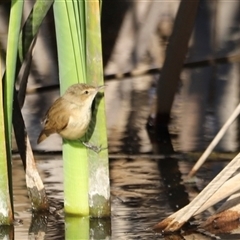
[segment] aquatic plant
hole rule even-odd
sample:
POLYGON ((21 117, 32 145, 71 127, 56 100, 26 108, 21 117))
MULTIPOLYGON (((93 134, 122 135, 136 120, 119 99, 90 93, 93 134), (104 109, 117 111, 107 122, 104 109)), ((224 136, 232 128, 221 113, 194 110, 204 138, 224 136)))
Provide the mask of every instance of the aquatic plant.
MULTIPOLYGON (((16 141, 26 174, 26 180, 29 196, 31 200, 33 210, 39 210, 48 209, 48 202, 43 184, 38 173, 27 133, 21 112, 21 108, 24 103, 33 50, 36 40, 38 31, 42 22, 53 3, 51 0, 37 0, 29 16, 23 26, 21 22, 23 13, 23 1, 12 0, 10 14, 6 60, 4 51, 1 49, 1 58, 6 66, 6 72, 1 68, 2 81, 0 86, 2 96, 0 118, 1 122, 0 135, 1 140, 0 151, 1 177, 4 178, 0 190, 5 192, 0 197, 8 213, 7 220, 0 224, 11 224, 13 220, 11 176, 11 154, 12 122, 14 127, 16 141), (19 92, 15 88, 15 83, 21 67, 24 73, 19 85, 19 92)), ((93 145, 102 147, 101 151, 97 153, 84 147, 79 141, 63 141, 64 177, 65 213, 83 216, 103 217, 110 215, 110 196, 107 142, 105 112, 104 99, 102 94, 96 100, 92 123, 85 137, 93 145)), ((60 87, 62 93, 68 86, 78 82, 84 82, 95 85, 103 85, 102 53, 101 44, 100 17, 100 6, 99 1, 55 1, 54 6, 54 13, 59 63, 60 87)))

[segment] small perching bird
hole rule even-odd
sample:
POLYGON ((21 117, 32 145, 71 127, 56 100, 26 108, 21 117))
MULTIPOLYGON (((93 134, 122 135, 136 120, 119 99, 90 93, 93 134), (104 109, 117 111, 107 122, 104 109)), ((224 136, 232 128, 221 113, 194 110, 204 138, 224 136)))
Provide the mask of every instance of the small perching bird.
POLYGON ((53 133, 57 133, 63 138, 69 140, 76 140, 81 138, 86 132, 88 128, 91 118, 92 113, 91 108, 93 101, 99 90, 100 90, 105 86, 100 86, 96 87, 86 84, 75 84, 69 87, 63 95, 56 100, 47 112, 45 117, 43 121, 44 127, 39 136, 37 142, 40 143, 53 133))

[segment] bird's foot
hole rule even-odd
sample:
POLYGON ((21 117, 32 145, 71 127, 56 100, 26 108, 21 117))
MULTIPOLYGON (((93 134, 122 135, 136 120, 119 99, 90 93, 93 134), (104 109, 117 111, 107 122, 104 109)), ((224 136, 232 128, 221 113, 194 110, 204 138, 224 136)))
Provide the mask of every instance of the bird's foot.
POLYGON ((107 149, 107 147, 103 148, 100 144, 100 146, 96 146, 92 144, 89 142, 82 142, 83 145, 88 148, 97 153, 99 153, 103 150, 107 149))

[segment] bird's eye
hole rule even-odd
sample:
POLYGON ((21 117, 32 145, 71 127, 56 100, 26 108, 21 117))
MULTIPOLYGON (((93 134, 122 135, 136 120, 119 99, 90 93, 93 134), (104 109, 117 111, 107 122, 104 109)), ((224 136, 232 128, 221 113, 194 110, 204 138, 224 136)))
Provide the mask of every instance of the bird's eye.
POLYGON ((86 94, 88 94, 90 92, 86 90, 85 93, 86 94))

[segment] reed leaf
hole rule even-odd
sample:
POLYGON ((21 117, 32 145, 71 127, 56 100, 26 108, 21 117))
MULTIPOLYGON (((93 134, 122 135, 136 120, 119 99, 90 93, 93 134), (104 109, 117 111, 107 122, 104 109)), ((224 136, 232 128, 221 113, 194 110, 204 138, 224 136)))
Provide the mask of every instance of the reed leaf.
MULTIPOLYGON (((8 225, 13 223, 13 215, 11 203, 10 192, 8 177, 8 166, 7 151, 5 137, 5 131, 3 103, 3 95, 2 97, 3 90, 2 81, 0 81, 0 134, 0 200, 1 204, 0 205, 0 225, 8 225)), ((3 74, 3 70, 2 66, 3 66, 1 58, 0 59, 0 76, 4 75, 3 74)))
MULTIPOLYGON (((20 84, 18 96, 17 97, 15 92, 14 108, 13 123, 15 134, 16 140, 21 158, 23 162, 25 173, 27 189, 28 189, 28 194, 32 204, 32 210, 37 211, 48 210, 48 201, 43 183, 37 169, 35 161, 29 139, 26 130, 25 125, 19 105, 19 99, 21 107, 24 103, 28 78, 32 57, 32 52, 36 41, 36 37, 43 20, 50 8, 53 3, 53 0, 37 0, 34 5, 32 10, 25 23, 20 34, 18 49, 19 57, 22 64, 23 69, 23 73, 20 80, 20 84)), ((16 71, 19 72, 21 65, 17 65, 16 71)))
MULTIPOLYGON (((65 211, 72 214, 89 215, 89 204, 90 202, 91 216, 110 216, 108 159, 106 130, 105 111, 103 97, 99 95, 96 100, 96 107, 93 116, 93 120, 89 130, 85 137, 93 146, 98 146, 102 145, 105 149, 97 153, 85 148, 78 141, 63 141, 64 180, 65 211), (95 176, 100 176, 99 180, 95 176)), ((62 93, 71 85, 75 83, 88 83, 96 86, 103 85, 102 54, 101 47, 100 20, 99 1, 63 1, 57 0, 54 4, 54 15, 55 19, 57 40, 59 64, 60 84, 62 93)))
POLYGON ((52 0, 37 0, 35 3, 33 8, 23 27, 21 32, 20 33, 19 44, 18 42, 19 57, 21 62, 23 61, 28 50, 33 40, 36 36, 41 25, 43 20, 48 12, 54 1, 52 0))
POLYGON ((0 103, 1 111, 1 138, 5 138, 1 142, 1 154, 0 158, 1 164, 1 178, 0 182, 2 182, 0 187, 1 193, 1 201, 3 202, 2 206, 7 209, 1 217, 1 223, 11 224, 13 220, 13 202, 12 191, 11 150, 12 119, 13 99, 13 93, 16 75, 17 44, 18 42, 21 25, 21 21, 23 6, 23 1, 17 0, 12 0, 11 5, 9 24, 7 45, 6 60, 6 74, 0 74, 5 76, 3 78, 3 82, 1 82, 1 99, 0 103))
MULTIPOLYGON (((88 151, 89 163, 89 175, 90 179, 89 190, 90 215, 94 217, 103 217, 110 216, 110 194, 109 171, 108 166, 107 135, 106 122, 104 98, 99 93, 96 102, 97 109, 95 109, 93 116, 93 120, 90 125, 90 132, 92 132, 89 142, 96 146, 102 147, 103 150, 97 154, 90 150, 88 151)), ((103 85, 103 72, 102 53, 101 40, 100 17, 99 1, 86 1, 86 25, 87 33, 86 31, 87 43, 87 70, 88 82, 95 85, 103 85)))
POLYGON ((6 59, 6 72, 4 84, 4 114, 6 126, 7 138, 7 146, 10 156, 11 154, 11 143, 10 138, 11 140, 12 120, 13 95, 15 81, 16 77, 16 70, 17 56, 19 36, 20 31, 21 27, 22 14, 23 10, 23 1, 19 0, 12 0, 10 15, 8 34, 7 48, 6 59))
MULTIPOLYGON (((82 7, 83 1, 68 1, 56 0, 54 4, 54 13, 56 32, 58 55, 60 86, 61 93, 63 93, 70 85, 81 82, 86 82, 85 44, 82 29, 82 27, 79 28, 81 21, 83 21, 83 15, 79 15, 80 9, 82 12, 82 7)), ((78 141, 71 141, 63 140, 63 154, 64 176, 64 205, 66 214, 71 214, 85 216, 89 216, 88 193, 88 164, 87 151, 83 145, 78 141)))

